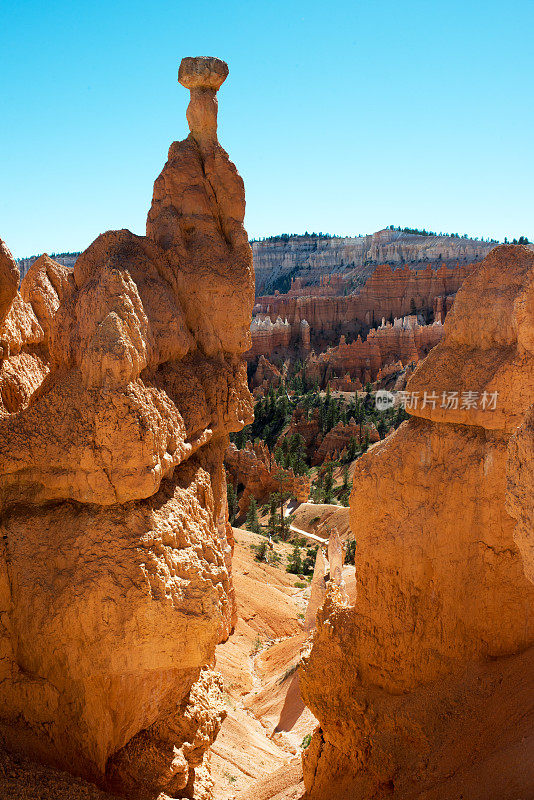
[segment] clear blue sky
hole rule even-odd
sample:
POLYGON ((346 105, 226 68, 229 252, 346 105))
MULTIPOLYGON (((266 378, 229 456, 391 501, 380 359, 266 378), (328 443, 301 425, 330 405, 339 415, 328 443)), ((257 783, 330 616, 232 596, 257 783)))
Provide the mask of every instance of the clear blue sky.
POLYGON ((438 1, 374 0, 343 2, 241 2, 86 0, 2 1, 0 7, 0 234, 17 257, 45 251, 84 249, 102 230, 125 227, 142 234, 154 180, 165 161, 169 142, 187 135, 185 116, 188 92, 177 84, 177 67, 183 55, 215 55, 229 61, 230 75, 219 94, 219 138, 244 177, 247 193, 247 227, 250 237, 313 230, 349 235, 372 232, 391 223, 498 238, 523 234, 534 240, 534 0, 438 1))

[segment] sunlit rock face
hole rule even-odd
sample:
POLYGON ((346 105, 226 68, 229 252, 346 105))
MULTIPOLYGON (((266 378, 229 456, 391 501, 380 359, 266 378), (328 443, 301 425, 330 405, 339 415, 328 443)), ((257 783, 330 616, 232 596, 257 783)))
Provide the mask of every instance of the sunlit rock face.
POLYGON ((11 298, 4 305, 3 318, 0 312, 0 418, 25 408, 49 371, 51 330, 54 316, 68 288, 70 270, 54 261, 45 254, 34 261, 23 279, 18 292, 18 267, 7 249, 0 239, 0 296, 11 298))
POLYGON ((196 74, 188 116, 192 132, 185 141, 171 145, 168 161, 156 183, 145 238, 124 230, 104 233, 78 258, 73 273, 46 259, 31 268, 18 294, 13 288, 13 264, 4 248, 0 258, 1 298, 6 305, 0 336, 2 344, 0 446, 0 733, 8 748, 83 776, 127 797, 209 797, 209 776, 203 758, 224 717, 219 677, 210 670, 216 645, 229 634, 236 614, 230 572, 232 539, 227 517, 223 457, 229 434, 252 420, 252 409, 242 354, 250 345, 249 329, 254 288, 251 252, 243 225, 245 203, 243 182, 216 138, 216 91, 229 69, 217 59, 190 59, 183 62, 179 80, 188 87, 196 74))
POLYGON ((281 237, 252 243, 258 293, 266 294, 277 280, 286 277, 297 275, 292 285, 298 292, 300 280, 318 282, 326 275, 345 272, 356 267, 362 276, 370 274, 376 264, 390 263, 395 265, 441 263, 454 264, 459 260, 464 263, 480 261, 495 247, 495 243, 487 243, 475 240, 446 236, 425 236, 387 229, 383 229, 372 234, 356 237, 332 237, 316 235, 281 237))
POLYGON ((320 611, 313 647, 300 676, 303 696, 321 723, 303 760, 308 797, 433 799, 509 800, 530 794, 534 785, 534 646, 534 587, 527 577, 532 578, 532 406, 534 402, 534 253, 520 246, 503 246, 495 249, 464 283, 445 322, 444 337, 419 366, 406 387, 411 397, 411 419, 357 461, 351 500, 351 525, 358 544, 356 555, 357 600, 351 607, 331 594, 320 611))
POLYGON ((425 269, 412 269, 407 266, 393 268, 387 264, 381 264, 376 267, 359 291, 343 295, 329 295, 324 289, 328 287, 306 287, 283 294, 260 296, 255 299, 254 314, 268 315, 273 323, 279 318, 290 323, 293 339, 298 338, 300 322, 305 319, 311 328, 312 339, 320 334, 326 335, 340 328, 342 333, 356 330, 356 322, 361 326, 378 325, 382 318, 403 317, 414 313, 414 308, 418 311, 436 309, 439 313, 436 318, 444 316, 447 309, 447 299, 456 292, 475 267, 475 263, 448 265, 442 265, 437 268, 427 265, 425 269))

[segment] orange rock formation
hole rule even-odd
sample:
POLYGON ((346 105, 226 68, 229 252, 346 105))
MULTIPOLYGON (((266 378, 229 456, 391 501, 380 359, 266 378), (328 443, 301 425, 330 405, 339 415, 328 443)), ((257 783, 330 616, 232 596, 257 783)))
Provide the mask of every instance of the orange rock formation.
POLYGON ((306 502, 309 497, 311 485, 311 477, 304 475, 296 475, 292 469, 284 469, 278 466, 274 458, 269 452, 265 444, 260 440, 254 444, 247 442, 246 447, 240 450, 231 442, 225 454, 225 466, 234 483, 243 485, 244 490, 239 502, 240 511, 247 511, 251 496, 261 503, 266 501, 272 493, 278 492, 282 481, 285 490, 299 502, 306 502))
POLYGON ((351 524, 359 545, 356 552, 357 599, 354 607, 332 589, 320 611, 312 650, 300 675, 303 697, 321 723, 304 758, 304 774, 309 800, 395 797, 404 800, 450 800, 461 797, 473 800, 513 800, 531 795, 534 784, 534 588, 523 572, 532 577, 532 413, 524 419, 534 400, 534 254, 524 247, 502 246, 494 250, 462 286, 446 322, 444 338, 416 370, 406 389, 428 400, 408 409, 413 417, 356 462, 351 503, 351 524), (515 519, 505 510, 505 497, 515 519))
POLYGON ((434 270, 429 264, 426 269, 416 270, 405 267, 394 269, 386 264, 377 267, 359 293, 345 296, 315 296, 308 293, 309 287, 283 295, 260 296, 255 300, 254 315, 268 315, 273 323, 279 318, 290 322, 292 339, 298 339, 300 322, 305 319, 310 326, 312 337, 331 333, 339 326, 354 330, 357 322, 360 326, 372 325, 379 322, 382 318, 401 317, 411 314, 414 310, 433 309, 435 298, 442 298, 439 311, 445 311, 447 305, 443 298, 454 294, 476 265, 458 265, 453 268, 443 266, 434 270))
POLYGON ((312 463, 315 465, 322 464, 327 458, 338 458, 349 445, 351 440, 354 439, 361 444, 367 435, 371 444, 380 440, 380 436, 374 424, 365 424, 361 426, 352 418, 346 425, 339 421, 324 437, 317 442, 317 446, 312 458, 312 463))
POLYGON ((253 417, 242 354, 250 345, 249 327, 254 287, 251 252, 243 225, 245 201, 242 180, 216 139, 216 92, 227 74, 227 65, 213 58, 183 60, 178 79, 191 90, 188 139, 170 145, 169 158, 155 185, 145 238, 125 230, 103 233, 79 258, 70 277, 45 257, 33 265, 17 295, 14 265, 5 248, 0 253, 3 358, 1 375, 4 415, 0 422, 0 735, 10 749, 68 770, 131 797, 208 797, 209 781, 203 757, 224 718, 220 681, 210 669, 216 644, 227 636, 235 618, 230 566, 232 535, 227 519, 223 457, 230 431, 237 431, 253 417), (20 380, 19 395, 13 388, 13 374, 20 380))
POLYGON ((364 342, 359 335, 354 342, 346 343, 345 336, 341 336, 338 346, 329 348, 318 356, 310 355, 306 362, 306 372, 308 379, 317 380, 321 386, 325 386, 334 378, 347 377, 358 382, 359 389, 368 382, 374 381, 383 376, 385 368, 393 364, 398 370, 410 364, 419 362, 441 340, 443 333, 443 326, 440 321, 429 325, 420 325, 415 314, 396 320, 392 324, 383 320, 379 328, 370 330, 364 342))
MULTIPOLYGON (((534 407, 532 407, 525 420, 511 440, 508 451, 507 473, 508 477, 507 492, 507 510, 516 520, 516 527, 514 533, 514 540, 522 556, 525 574, 534 583, 534 407)), ((534 296, 532 292, 530 297, 531 309, 534 296)))
MULTIPOLYGON (((70 270, 44 255, 37 259, 26 274, 18 291, 18 269, 5 245, 0 240, 0 260, 9 265, 8 274, 16 276, 15 292, 11 294, 11 300, 4 310, 4 318, 0 325, 0 418, 7 413, 13 413, 26 407, 32 395, 41 384, 49 370, 51 333, 54 316, 67 290, 70 270)), ((1 293, 6 297, 5 289, 1 293)), ((5 285, 11 282, 7 279, 5 285)))
POLYGON ((266 391, 271 387, 277 387, 280 383, 282 379, 282 373, 270 362, 262 354, 258 360, 258 364, 252 380, 252 384, 255 389, 266 391))
POLYGON ((19 271, 10 252, 3 242, 0 244, 0 325, 2 325, 17 294, 19 279, 19 271))

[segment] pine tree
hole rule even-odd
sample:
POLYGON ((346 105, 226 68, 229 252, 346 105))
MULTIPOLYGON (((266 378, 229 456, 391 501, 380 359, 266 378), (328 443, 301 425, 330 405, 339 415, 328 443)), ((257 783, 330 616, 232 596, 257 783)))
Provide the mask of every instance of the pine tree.
POLYGON ((279 534, 284 540, 289 532, 289 526, 290 522, 284 517, 284 502, 289 496, 287 491, 288 475, 282 470, 278 470, 275 475, 275 479, 279 482, 280 489, 278 495, 278 501, 280 510, 279 527, 279 534))
POLYGON ((328 504, 333 502, 333 465, 329 463, 326 469, 323 482, 323 502, 328 504))
POLYGON ((330 404, 332 400, 330 386, 328 383, 324 402, 325 410, 326 411, 328 411, 330 404))
POLYGON ((317 553, 318 545, 314 546, 309 546, 306 548, 306 552, 305 556, 302 561, 302 574, 309 575, 313 574, 317 553))
POLYGON ((319 429, 321 433, 325 433, 325 424, 326 418, 325 405, 320 401, 318 417, 318 421, 319 429))
POLYGON ((349 479, 348 466, 345 466, 343 470, 343 476, 342 491, 346 491, 349 487, 349 479))
POLYGON ((336 415, 337 407, 335 402, 331 402, 328 408, 325 424, 325 432, 329 432, 335 426, 336 422, 336 415))
POLYGON ((318 503, 322 502, 323 496, 323 488, 324 476, 323 472, 319 471, 316 479, 313 491, 313 497, 314 501, 318 503))
POLYGON ((269 561, 269 554, 268 545, 267 541, 261 541, 258 546, 254 546, 255 552, 255 559, 258 561, 268 563, 269 561))
POLYGON ((253 496, 250 498, 249 505, 245 525, 246 529, 252 532, 259 534, 261 531, 258 515, 257 506, 255 498, 253 496))
POLYGON ((229 521, 232 526, 235 521, 238 511, 238 504, 236 492, 234 485, 230 481, 227 485, 227 497, 228 509, 229 521))
POLYGON ((278 502, 277 497, 274 493, 270 497, 270 510, 268 524, 268 532, 271 537, 275 537, 278 532, 278 521, 277 506, 278 502))
POLYGON ((354 538, 349 538, 346 545, 345 560, 344 558, 346 564, 355 565, 355 560, 356 542, 354 538))
POLYGON ((290 455, 289 464, 295 473, 299 475, 307 473, 306 454, 304 439, 300 434, 296 433, 290 438, 289 449, 290 455))
POLYGON ((296 543, 293 549, 292 555, 288 556, 288 563, 285 571, 295 574, 302 574, 303 570, 302 560, 301 556, 300 549, 296 543))
POLYGON ((356 438, 351 436, 348 447, 347 458, 349 462, 354 461, 357 456, 358 447, 356 438))

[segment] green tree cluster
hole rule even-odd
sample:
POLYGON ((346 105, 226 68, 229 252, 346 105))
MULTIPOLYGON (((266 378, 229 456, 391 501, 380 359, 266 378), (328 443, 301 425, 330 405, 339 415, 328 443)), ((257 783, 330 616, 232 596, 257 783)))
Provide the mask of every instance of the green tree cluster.
POLYGON ((292 553, 287 558, 287 562, 286 571, 297 575, 308 576, 313 574, 318 546, 307 546, 302 548, 295 542, 292 553))
POLYGON ((278 465, 286 469, 292 468, 294 473, 300 475, 308 474, 309 470, 307 463, 307 454, 304 439, 301 434, 296 433, 288 437, 284 438, 280 446, 275 449, 275 459, 278 465))

